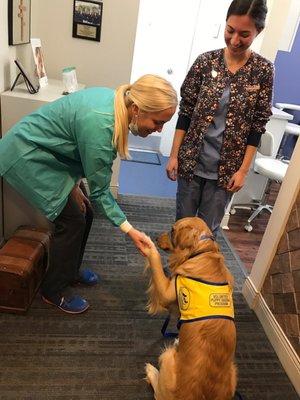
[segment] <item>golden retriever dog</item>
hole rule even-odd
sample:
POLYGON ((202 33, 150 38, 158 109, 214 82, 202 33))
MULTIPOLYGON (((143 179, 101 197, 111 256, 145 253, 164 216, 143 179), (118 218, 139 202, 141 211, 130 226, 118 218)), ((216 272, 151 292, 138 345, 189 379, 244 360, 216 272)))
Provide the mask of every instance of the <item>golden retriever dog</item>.
POLYGON ((171 232, 162 234, 158 240, 159 247, 170 252, 169 263, 171 278, 166 277, 164 273, 160 255, 153 242, 150 248, 144 249, 151 272, 150 286, 148 291, 149 297, 148 310, 150 314, 155 314, 176 304, 180 312, 180 322, 179 339, 159 356, 159 370, 150 364, 146 364, 146 380, 153 386, 155 400, 233 400, 237 381, 234 357, 236 342, 236 331, 233 319, 233 307, 232 300, 233 278, 224 262, 224 258, 212 236, 211 232, 203 220, 196 217, 188 217, 177 221, 173 226, 171 232))

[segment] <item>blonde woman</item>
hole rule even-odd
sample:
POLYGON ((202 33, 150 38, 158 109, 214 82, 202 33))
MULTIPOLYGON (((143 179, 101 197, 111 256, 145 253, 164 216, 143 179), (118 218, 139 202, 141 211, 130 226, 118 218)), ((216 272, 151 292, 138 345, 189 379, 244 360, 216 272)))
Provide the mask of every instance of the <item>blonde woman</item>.
POLYGON ((118 153, 123 158, 128 157, 128 136, 129 128, 134 135, 145 137, 154 132, 162 130, 164 123, 170 120, 177 106, 177 95, 171 84, 159 76, 145 75, 132 84, 122 85, 115 91, 108 88, 90 88, 74 93, 42 107, 25 117, 8 132, 0 142, 0 175, 34 206, 38 208, 54 225, 54 235, 51 243, 49 267, 41 287, 42 299, 68 313, 76 314, 84 312, 90 306, 86 300, 78 296, 66 299, 62 294, 66 287, 77 281, 84 284, 91 285, 98 283, 98 275, 89 269, 80 270, 83 255, 93 217, 90 201, 116 226, 129 236, 140 251, 147 242, 146 236, 131 225, 111 194, 109 187, 112 173, 112 164, 118 153), (89 200, 80 181, 84 176, 87 180, 90 191, 89 200))

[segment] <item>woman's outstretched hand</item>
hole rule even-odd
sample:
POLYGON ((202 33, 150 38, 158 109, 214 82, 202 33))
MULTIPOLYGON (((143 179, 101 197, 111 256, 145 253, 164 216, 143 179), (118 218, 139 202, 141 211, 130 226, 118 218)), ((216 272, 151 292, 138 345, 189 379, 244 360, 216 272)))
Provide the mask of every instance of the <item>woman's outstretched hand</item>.
POLYGON ((144 245, 142 250, 144 254, 149 260, 157 258, 160 258, 160 255, 156 246, 149 236, 147 236, 148 240, 148 241, 147 245, 144 245))
POLYGON ((141 232, 134 228, 131 228, 128 233, 128 235, 133 241, 136 247, 143 256, 147 256, 146 248, 150 249, 153 244, 151 240, 145 233, 141 232))
POLYGON ((167 165, 166 168, 167 175, 170 180, 175 181, 177 180, 178 162, 178 158, 176 157, 170 157, 167 165))

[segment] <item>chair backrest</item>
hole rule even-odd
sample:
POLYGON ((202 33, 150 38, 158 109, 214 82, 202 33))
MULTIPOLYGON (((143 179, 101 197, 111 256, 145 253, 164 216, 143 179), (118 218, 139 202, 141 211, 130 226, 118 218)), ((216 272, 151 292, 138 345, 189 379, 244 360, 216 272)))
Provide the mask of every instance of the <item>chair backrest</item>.
POLYGON ((260 144, 258 147, 258 152, 263 155, 266 156, 272 156, 274 143, 273 135, 269 132, 267 131, 262 135, 260 144))

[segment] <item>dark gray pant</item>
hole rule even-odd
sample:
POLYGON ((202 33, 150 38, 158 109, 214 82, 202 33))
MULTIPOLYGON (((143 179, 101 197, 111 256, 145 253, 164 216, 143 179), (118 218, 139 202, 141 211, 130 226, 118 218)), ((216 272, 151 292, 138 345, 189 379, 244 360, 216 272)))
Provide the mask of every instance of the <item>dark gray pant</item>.
POLYGON ((203 219, 215 235, 225 214, 225 210, 231 198, 232 194, 221 187, 217 186, 217 181, 199 177, 195 175, 194 176, 193 180, 189 182, 182 178, 178 178, 178 182, 176 198, 176 220, 186 217, 197 216, 203 219))
MULTIPOLYGON (((54 234, 51 240, 49 255, 49 264, 41 289, 42 294, 47 298, 59 295, 62 290, 75 281, 78 276, 78 272, 81 265, 84 252, 93 219, 93 211, 91 207, 87 205, 86 215, 81 212, 76 202, 69 196, 68 202, 61 213, 54 221, 54 234)), ((85 192, 83 185, 80 185, 81 189, 85 192)))

